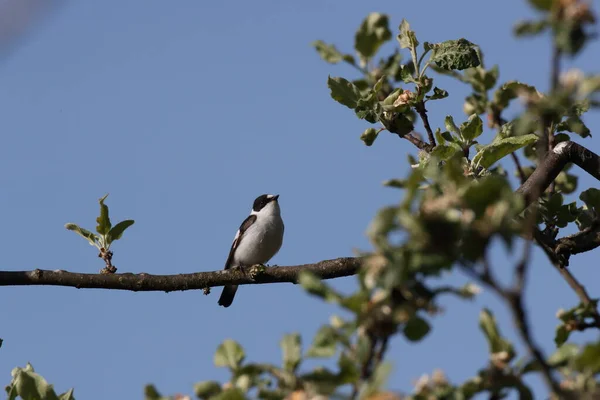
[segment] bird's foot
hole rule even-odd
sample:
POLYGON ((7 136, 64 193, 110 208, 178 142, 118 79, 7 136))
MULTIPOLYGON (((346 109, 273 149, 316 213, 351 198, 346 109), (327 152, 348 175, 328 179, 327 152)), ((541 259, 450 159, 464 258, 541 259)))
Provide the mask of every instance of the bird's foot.
POLYGON ((265 265, 261 264, 254 264, 249 270, 249 274, 252 279, 255 279, 263 273, 266 269, 265 265))

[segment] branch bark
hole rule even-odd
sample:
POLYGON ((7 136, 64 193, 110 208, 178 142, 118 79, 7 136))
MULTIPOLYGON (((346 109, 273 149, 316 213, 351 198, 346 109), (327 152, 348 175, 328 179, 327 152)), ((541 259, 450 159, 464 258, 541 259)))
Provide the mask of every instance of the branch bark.
POLYGON ((600 181, 600 157, 595 153, 576 143, 568 141, 557 144, 552 151, 548 152, 546 156, 528 179, 515 191, 524 197, 526 206, 537 200, 543 191, 550 186, 553 181, 569 162, 574 163, 600 181))
POLYGON ((218 271, 171 275, 155 275, 142 273, 100 274, 76 273, 59 270, 54 271, 37 269, 32 271, 0 271, 0 286, 18 286, 41 285, 64 286, 70 287, 138 291, 162 291, 167 292, 200 289, 229 285, 238 285, 276 283, 284 282, 297 283, 301 271, 309 271, 322 279, 329 279, 350 276, 356 274, 361 264, 361 258, 348 257, 322 261, 312 264, 281 267, 268 267, 258 271, 235 269, 218 271))

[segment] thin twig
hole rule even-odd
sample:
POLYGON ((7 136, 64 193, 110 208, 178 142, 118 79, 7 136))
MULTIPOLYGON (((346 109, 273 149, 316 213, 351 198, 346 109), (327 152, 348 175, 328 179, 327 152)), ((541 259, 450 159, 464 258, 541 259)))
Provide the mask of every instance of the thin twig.
POLYGON ((521 183, 522 184, 526 182, 527 178, 521 164, 519 159, 515 152, 513 152, 512 154, 511 152, 511 157, 513 160, 517 169, 521 183))
POLYGON ((423 101, 419 101, 415 106, 415 109, 420 116, 422 120, 428 136, 429 144, 433 147, 437 146, 436 145, 435 137, 429 122, 426 109, 423 101))
MULTIPOLYGON (((588 306, 593 304, 592 300, 584 286, 580 283, 568 269, 564 268, 554 251, 554 247, 551 239, 547 237, 537 229, 534 232, 534 236, 536 241, 548 257, 551 263, 568 284, 578 297, 583 305, 588 306)), ((600 328, 600 314, 596 307, 592 307, 592 316, 597 327, 600 328)))

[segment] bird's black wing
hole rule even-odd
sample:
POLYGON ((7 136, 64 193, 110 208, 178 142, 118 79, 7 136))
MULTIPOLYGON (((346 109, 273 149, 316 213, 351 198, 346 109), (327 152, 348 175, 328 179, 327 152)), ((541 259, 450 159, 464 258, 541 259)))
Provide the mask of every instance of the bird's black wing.
POLYGON ((243 222, 237 232, 232 244, 226 263, 224 269, 228 269, 232 266, 231 264, 233 261, 233 256, 235 251, 239 245, 242 239, 244 233, 257 219, 256 215, 249 215, 243 222))

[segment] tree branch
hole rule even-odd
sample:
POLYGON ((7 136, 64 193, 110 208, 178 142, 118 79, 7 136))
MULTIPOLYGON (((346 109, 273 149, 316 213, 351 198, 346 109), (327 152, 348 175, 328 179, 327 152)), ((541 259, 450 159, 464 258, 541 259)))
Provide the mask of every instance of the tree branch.
POLYGON ((600 158, 597 154, 574 142, 568 141, 557 144, 552 151, 548 152, 546 156, 527 180, 515 191, 524 197, 526 206, 537 200, 541 194, 554 180, 569 162, 574 163, 600 181, 600 158))
POLYGON ((421 101, 415 105, 415 109, 420 116, 423 122, 425 128, 428 135, 429 143, 432 147, 432 148, 436 146, 436 143, 434 134, 428 120, 427 111, 426 109, 423 101, 421 101))
POLYGON ((309 271, 322 279, 330 279, 348 276, 356 274, 361 264, 361 258, 348 257, 322 261, 312 264, 282 267, 269 267, 258 271, 235 269, 218 271, 171 275, 154 275, 142 273, 138 274, 127 273, 117 274, 98 274, 76 273, 59 270, 54 271, 37 269, 32 271, 0 271, 0 286, 17 286, 40 285, 65 286, 69 287, 139 291, 162 291, 167 292, 200 289, 228 285, 260 284, 286 282, 297 283, 301 271, 309 271))

